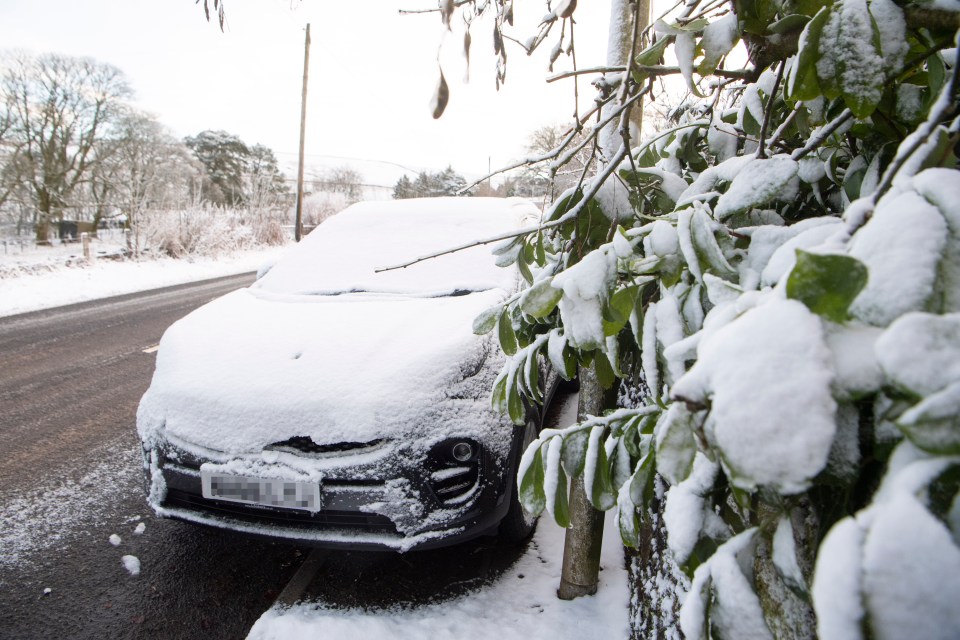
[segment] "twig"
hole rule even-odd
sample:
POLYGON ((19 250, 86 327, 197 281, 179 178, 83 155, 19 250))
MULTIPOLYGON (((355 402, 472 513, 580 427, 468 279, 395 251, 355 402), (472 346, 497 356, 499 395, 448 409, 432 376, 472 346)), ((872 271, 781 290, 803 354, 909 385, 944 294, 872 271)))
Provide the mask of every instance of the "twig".
MULTIPOLYGON (((408 262, 391 266, 376 268, 375 273, 405 268, 426 260, 475 247, 513 238, 560 226, 574 218, 581 212, 584 206, 594 197, 608 177, 618 168, 628 153, 627 147, 621 147, 613 161, 605 168, 603 172, 592 180, 589 189, 575 206, 557 219, 549 222, 501 234, 430 254, 426 254, 408 262)), ((709 121, 699 121, 674 127, 646 141, 636 151, 641 152, 658 140, 679 130, 694 127, 705 127, 710 125, 709 121)))
MULTIPOLYGON (((872 200, 875 204, 891 186, 897 174, 917 150, 921 147, 940 125, 957 107, 954 94, 960 81, 960 65, 954 65, 950 80, 945 84, 931 110, 929 117, 916 130, 901 143, 894 158, 886 170, 878 187, 872 196, 872 200)), ((956 40, 960 45, 960 30, 956 40)))
POLYGON ((756 158, 763 159, 767 158, 766 149, 766 133, 769 125, 771 114, 781 81, 784 73, 785 61, 780 63, 773 88, 769 95, 760 132, 758 148, 757 147, 756 158))
MULTIPOLYGON (((434 8, 420 9, 399 9, 398 13, 402 15, 411 14, 416 14, 433 13, 441 11, 440 10, 439 6, 434 8)), ((467 4, 472 4, 475 0, 455 0, 454 5, 456 9, 467 4)))
POLYGON ((850 109, 845 109, 835 119, 821 128, 819 133, 810 137, 805 145, 800 149, 794 151, 791 155, 792 160, 800 160, 818 147, 841 126, 854 115, 850 109))
MULTIPOLYGON (((557 158, 560 154, 576 136, 580 129, 576 128, 575 126, 560 145, 553 149, 539 156, 531 156, 500 168, 476 180, 457 192, 458 195, 464 193, 495 176, 525 166, 529 166, 557 158)), ((577 126, 579 127, 599 109, 599 105, 596 105, 577 121, 577 126)), ((557 168, 564 165, 570 160, 568 159, 564 162, 557 163, 557 168)), ((585 146, 581 144, 575 149, 574 154, 585 146)))
POLYGON ((802 103, 799 103, 787 116, 770 138, 768 142, 768 147, 771 147, 777 143, 782 135, 794 120, 800 108, 802 103))
MULTIPOLYGON (((563 72, 547 77, 546 81, 549 83, 579 75, 592 74, 616 73, 626 71, 627 66, 601 66, 563 72)), ((674 75, 682 73, 680 68, 675 66, 649 65, 639 65, 633 64, 630 69, 656 76, 674 75)), ((732 70, 716 69, 711 75, 729 79, 748 80, 754 77, 756 72, 754 69, 732 70)))

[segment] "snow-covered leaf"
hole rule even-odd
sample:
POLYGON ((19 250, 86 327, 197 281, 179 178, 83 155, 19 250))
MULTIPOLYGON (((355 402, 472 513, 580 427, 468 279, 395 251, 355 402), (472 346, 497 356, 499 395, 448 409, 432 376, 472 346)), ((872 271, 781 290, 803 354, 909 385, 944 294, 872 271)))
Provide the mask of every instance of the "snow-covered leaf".
POLYGON ((929 395, 916 405, 902 414, 896 424, 918 448, 934 453, 950 455, 960 454, 960 382, 954 382, 943 389, 929 395))
POLYGON ((583 471, 586 457, 590 434, 590 429, 584 428, 573 432, 564 437, 561 453, 561 458, 564 468, 570 477, 578 477, 583 471))
POLYGON ((862 293, 855 299, 851 309, 853 315, 870 324, 884 327, 901 315, 910 311, 925 310, 932 295, 948 233, 946 223, 937 208, 913 191, 908 191, 880 201, 872 217, 851 239, 849 253, 867 266, 869 279, 862 293))
POLYGON ((610 509, 616 502, 616 496, 611 478, 609 461, 603 441, 605 428, 601 426, 595 426, 591 431, 587 451, 584 470, 584 484, 589 501, 596 508, 603 511, 610 509))
POLYGON ((820 43, 821 33, 830 15, 830 7, 823 7, 807 24, 801 33, 798 43, 798 55, 793 59, 787 79, 786 90, 786 97, 793 101, 811 100, 819 96, 820 92, 817 73, 817 65, 820 58, 820 43))
POLYGON ((473 332, 478 335, 483 335, 493 330, 497 323, 503 309, 501 305, 497 305, 487 309, 475 318, 473 322, 473 332))
POLYGON ((529 450, 525 453, 524 460, 528 462, 525 467, 521 466, 519 477, 519 498, 524 510, 537 517, 545 509, 546 501, 544 490, 544 470, 542 456, 542 448, 537 440, 530 447, 535 452, 531 455, 529 450))
POLYGON ((655 429, 656 441, 656 455, 658 472, 672 484, 677 484, 686 479, 692 469, 697 446, 693 430, 696 426, 696 414, 688 410, 681 401, 671 405, 662 416, 655 429))
POLYGON ((552 279, 546 278, 535 283, 522 294, 520 301, 520 305, 523 312, 536 318, 543 318, 550 314, 556 306, 562 296, 562 290, 551 286, 552 279))
POLYGON ((880 50, 880 36, 875 22, 868 9, 867 0, 840 0, 835 5, 822 29, 820 40, 820 57, 817 66, 820 83, 827 98, 841 96, 849 109, 859 118, 865 118, 873 112, 880 100, 885 83, 884 66, 880 50))
POLYGON ((698 360, 688 372, 673 385, 672 397, 704 406, 710 401, 710 410, 704 427, 706 438, 718 451, 733 485, 747 490, 766 485, 786 494, 802 491, 825 466, 835 433, 836 404, 831 394, 832 370, 820 320, 802 304, 793 300, 773 299, 745 312, 735 320, 713 332, 700 343, 698 360), (764 442, 763 455, 756 455, 756 445, 764 442))
POLYGON ((544 490, 546 501, 545 508, 559 526, 566 528, 570 526, 568 499, 567 495, 568 489, 567 477, 561 463, 562 438, 556 436, 548 442, 546 456, 544 460, 544 490))
POLYGON ((730 186, 717 202, 714 213, 718 220, 723 220, 731 216, 765 204, 774 200, 790 200, 796 192, 798 165, 796 161, 788 157, 779 156, 767 159, 756 159, 734 177, 730 186))

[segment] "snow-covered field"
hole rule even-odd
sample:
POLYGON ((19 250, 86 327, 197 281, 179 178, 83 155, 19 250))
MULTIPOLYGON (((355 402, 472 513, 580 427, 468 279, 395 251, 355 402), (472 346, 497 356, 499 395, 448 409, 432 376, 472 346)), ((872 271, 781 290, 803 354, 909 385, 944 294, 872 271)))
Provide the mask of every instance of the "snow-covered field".
MULTIPOLYGON (((89 264, 83 261, 82 248, 78 243, 47 247, 27 248, 21 251, 19 247, 7 247, 5 253, 0 253, 0 317, 118 295, 257 270, 263 263, 273 260, 284 251, 284 247, 268 248, 205 259, 179 260, 167 258, 145 259, 138 261, 94 257, 89 264)), ((114 239, 92 241, 91 254, 104 256, 116 253, 122 245, 114 239)))

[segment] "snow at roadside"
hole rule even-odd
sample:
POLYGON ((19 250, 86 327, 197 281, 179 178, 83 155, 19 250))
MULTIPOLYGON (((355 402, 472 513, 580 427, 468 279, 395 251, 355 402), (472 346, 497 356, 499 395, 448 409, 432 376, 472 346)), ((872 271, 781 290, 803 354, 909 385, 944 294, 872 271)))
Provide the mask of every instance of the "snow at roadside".
POLYGON ((426 640, 432 638, 457 638, 461 640, 529 640, 533 638, 549 638, 556 640, 590 638, 628 638, 628 588, 622 548, 613 512, 609 512, 605 525, 599 589, 597 595, 566 602, 556 597, 560 574, 564 532, 547 517, 541 519, 533 539, 524 555, 493 584, 454 600, 415 608, 373 609, 334 609, 319 603, 302 603, 291 607, 275 606, 266 612, 251 629, 248 640, 318 640, 348 638, 390 638, 394 640, 426 640))
POLYGON ((262 264, 274 260, 285 251, 286 247, 274 247, 212 258, 187 260, 166 258, 148 259, 138 261, 95 258, 90 265, 82 265, 75 255, 81 251, 77 244, 66 247, 41 248, 23 253, 0 254, 0 273, 11 272, 22 265, 23 275, 0 277, 0 317, 55 307, 69 304, 241 273, 257 271, 262 264))

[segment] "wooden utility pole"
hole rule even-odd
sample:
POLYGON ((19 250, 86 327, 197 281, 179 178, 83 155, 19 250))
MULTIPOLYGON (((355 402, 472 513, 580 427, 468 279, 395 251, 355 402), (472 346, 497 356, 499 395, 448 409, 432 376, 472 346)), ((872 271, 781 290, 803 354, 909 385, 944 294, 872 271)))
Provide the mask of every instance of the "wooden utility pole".
MULTIPOLYGON (((604 522, 604 514, 592 506, 587 497, 587 490, 581 477, 571 482, 569 499, 570 527, 566 532, 561 578, 557 594, 560 599, 567 600, 597 593, 604 522)), ((639 33, 649 24, 650 0, 611 0, 611 12, 607 63, 611 66, 624 66, 630 58, 634 29, 639 33), (634 26, 634 14, 638 23, 634 26)), ((580 370, 580 384, 578 421, 583 421, 587 415, 600 415, 615 402, 615 387, 609 394, 603 391, 592 366, 580 370)), ((607 161, 615 156, 620 145, 624 143, 618 131, 618 122, 608 123, 599 134, 602 155, 607 161)), ((633 109, 633 120, 639 130, 641 109, 639 105, 633 109)), ((605 357, 600 353, 595 357, 605 357)))
POLYGON ((306 27, 302 90, 300 130, 297 186, 296 203, 295 234, 295 241, 300 242, 302 235, 302 215, 304 167, 305 131, 308 78, 310 38, 310 23, 306 27))

